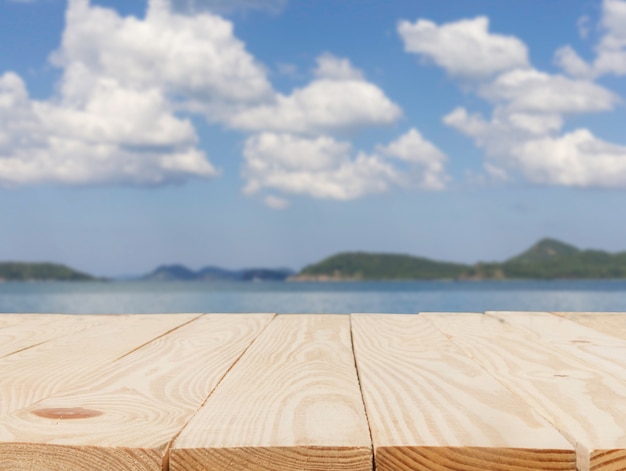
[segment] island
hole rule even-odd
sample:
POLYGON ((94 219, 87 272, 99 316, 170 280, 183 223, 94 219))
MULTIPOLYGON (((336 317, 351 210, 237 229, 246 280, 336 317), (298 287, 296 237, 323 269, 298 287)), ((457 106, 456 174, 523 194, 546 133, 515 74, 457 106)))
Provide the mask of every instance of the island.
POLYGON ((208 266, 196 271, 190 269, 183 265, 163 265, 158 267, 152 272, 141 277, 140 280, 151 281, 283 281, 295 274, 292 270, 285 268, 272 269, 264 268, 252 268, 237 270, 230 270, 213 266, 208 266))
POLYGON ((289 279, 295 281, 339 281, 362 280, 473 280, 536 279, 595 279, 626 278, 626 251, 614 254, 599 250, 582 250, 572 245, 550 238, 546 238, 539 241, 526 251, 503 262, 481 262, 471 265, 437 261, 426 258, 409 255, 359 252, 347 252, 334 255, 304 268, 298 275, 289 279))
POLYGON ((99 279, 88 274, 73 269, 62 264, 48 263, 5 262, 0 262, 0 281, 93 281, 99 279))
MULTIPOLYGON (((388 253, 348 252, 339 253, 307 266, 297 273, 287 268, 251 268, 231 270, 213 266, 208 266, 195 271, 183 265, 163 265, 143 276, 125 277, 123 281, 221 281, 226 282, 281 281, 340 281, 401 280, 494 280, 527 279, 547 280, 554 279, 626 279, 626 252, 612 253, 600 250, 583 250, 555 239, 544 238, 522 253, 502 262, 483 262, 468 264, 440 261, 412 255, 388 253)), ((60 264, 48 263, 0 262, 0 281, 101 281, 105 280, 60 264)))

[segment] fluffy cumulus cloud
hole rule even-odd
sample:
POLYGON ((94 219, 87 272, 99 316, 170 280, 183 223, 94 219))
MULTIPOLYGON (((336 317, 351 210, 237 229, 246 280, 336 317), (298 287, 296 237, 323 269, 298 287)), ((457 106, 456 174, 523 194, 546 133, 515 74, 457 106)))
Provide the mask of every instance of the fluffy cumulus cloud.
POLYGON ((509 110, 529 113, 548 114, 555 114, 584 113, 611 110, 619 100, 618 96, 605 88, 588 81, 574 80, 561 75, 552 75, 528 68, 509 71, 498 76, 493 80, 481 86, 480 93, 492 102, 505 103, 509 110))
POLYGON ((382 155, 408 163, 411 170, 410 177, 406 183, 408 185, 412 185, 422 189, 433 190, 439 190, 444 189, 449 178, 445 171, 445 165, 447 158, 445 154, 429 141, 425 140, 421 134, 414 128, 385 146, 379 146, 378 150, 382 155))
POLYGON ((297 89, 288 95, 276 94, 272 102, 248 108, 231 116, 228 122, 232 127, 248 131, 266 131, 315 134, 353 130, 373 126, 381 126, 393 123, 401 116, 401 109, 387 97, 380 88, 364 79, 363 74, 352 66, 349 61, 326 54, 318 58, 318 66, 315 72, 316 79, 303 88, 297 89))
MULTIPOLYGON (((418 131, 412 130, 387 146, 377 146, 374 152, 356 151, 349 142, 338 139, 336 135, 373 126, 385 126, 397 121, 402 113, 400 108, 346 59, 323 53, 318 58, 313 80, 306 86, 286 95, 276 94, 272 102, 250 107, 232 115, 227 122, 232 127, 255 133, 247 139, 244 151, 245 165, 242 175, 247 182, 245 193, 252 194, 265 191, 280 192, 287 195, 303 195, 323 199, 350 200, 370 194, 381 193, 398 186, 430 190, 444 189, 447 179, 445 169, 445 155, 422 137, 418 131)), ((289 203, 270 194, 264 201, 271 208, 282 209, 289 203)))
POLYGON ((196 110, 203 109, 212 117, 211 112, 228 104, 246 104, 253 103, 271 95, 272 89, 262 68, 246 50, 244 44, 234 36, 232 23, 218 16, 207 13, 190 16, 173 13, 167 0, 150 0, 145 19, 121 17, 113 10, 90 5, 88 0, 71 0, 67 14, 67 23, 61 47, 53 56, 54 63, 64 68, 66 72, 63 88, 64 95, 78 101, 85 93, 89 94, 91 81, 107 76, 122 86, 141 90, 157 86, 178 102, 180 107, 191 107, 196 110))
POLYGON ((576 77, 593 78, 608 74, 626 75, 626 0, 603 0, 601 25, 603 32, 602 37, 596 47, 596 57, 592 62, 588 62, 581 58, 571 46, 564 46, 555 53, 555 61, 569 74, 576 77))
POLYGON ((420 19, 413 23, 406 21, 401 21, 398 26, 398 31, 404 43, 405 51, 419 55, 423 58, 427 59, 444 68, 450 75, 462 78, 477 79, 488 77, 499 72, 528 66, 528 55, 526 45, 515 37, 501 35, 489 32, 489 20, 485 16, 476 18, 440 25, 427 20, 420 19))
POLYGON ((145 18, 122 17, 113 10, 91 5, 88 0, 70 0, 66 16, 66 25, 61 46, 53 55, 53 63, 63 69, 57 96, 41 101, 30 99, 22 80, 13 73, 4 73, 0 87, 0 122, 5 123, 0 135, 0 181, 9 185, 46 182, 73 184, 110 183, 139 184, 160 184, 214 176, 218 173, 198 146, 196 132, 190 120, 181 116, 181 112, 201 112, 210 119, 220 119, 225 109, 249 106, 273 94, 263 70, 234 35, 231 23, 218 16, 207 13, 190 16, 175 13, 166 0, 150 0, 145 18))
POLYGON ((568 186, 586 187, 621 188, 626 187, 626 146, 621 146, 609 143, 598 138, 587 129, 581 129, 559 136, 548 136, 538 139, 526 141, 512 149, 513 163, 519 165, 521 170, 531 181, 542 184, 556 184, 568 186), (544 156, 550 156, 547 160, 544 156))
MULTIPOLYGON (((486 117, 461 107, 454 110, 444 117, 444 123, 473 139, 477 146, 486 152, 485 171, 493 180, 507 181, 517 174, 535 184, 589 187, 626 187, 626 148, 603 141, 585 128, 562 134, 564 122, 570 115, 613 110, 621 101, 616 94, 590 80, 589 65, 565 50, 559 52, 563 61, 569 61, 569 69, 579 69, 584 78, 541 72, 528 63, 526 48, 518 39, 488 34, 488 22, 483 17, 439 26, 421 19, 414 24, 400 22, 399 31, 405 42, 406 49, 434 61, 449 73, 462 79, 472 78, 471 87, 465 88, 484 98, 492 107, 491 117, 486 117)), ((605 13, 604 24, 610 33, 604 38, 602 48, 621 48, 626 43, 616 37, 621 24, 621 13, 626 1, 616 0, 604 0, 605 13)))
POLYGON ((327 136, 311 137, 280 133, 265 132, 251 137, 247 140, 244 151, 245 161, 244 176, 248 182, 245 192, 254 193, 264 189, 277 190, 288 194, 309 196, 327 199, 348 200, 371 194, 384 192, 394 186, 414 186, 424 189, 442 189, 447 178, 444 168, 445 155, 430 143, 424 140, 416 130, 411 130, 387 146, 379 146, 375 153, 355 152, 350 143, 327 136), (403 160, 411 169, 407 172, 395 165, 395 160, 403 160))
POLYGON ((5 73, 0 80, 0 181, 6 185, 49 182, 70 184, 111 183, 146 184, 150 185, 183 180, 191 176, 210 177, 217 173, 203 153, 195 148, 196 136, 193 128, 188 121, 179 120, 170 113, 161 96, 153 91, 141 94, 117 89, 96 91, 84 107, 75 108, 63 103, 34 101, 30 99, 23 81, 14 73, 5 73))

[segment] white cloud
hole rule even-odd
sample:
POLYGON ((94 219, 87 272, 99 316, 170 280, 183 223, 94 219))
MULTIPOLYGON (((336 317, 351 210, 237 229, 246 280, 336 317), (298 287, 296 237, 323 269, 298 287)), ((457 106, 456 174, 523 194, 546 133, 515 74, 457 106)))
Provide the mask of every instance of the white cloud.
POLYGON ((353 67, 349 60, 343 58, 339 58, 331 54, 327 53, 317 57, 317 62, 318 66, 315 71, 316 77, 323 79, 346 80, 364 80, 363 72, 353 67))
POLYGON ((486 121, 479 115, 470 115, 466 110, 459 108, 444 118, 444 122, 473 138, 478 146, 484 149, 489 160, 485 164, 486 170, 493 176, 509 177, 506 169, 519 173, 527 180, 535 184, 586 187, 626 188, 626 147, 609 143, 596 137, 588 129, 580 129, 559 136, 555 131, 560 130, 560 126, 547 126, 539 132, 535 132, 509 119, 510 115, 494 113, 491 121, 486 121), (490 168, 497 169, 496 176, 490 168))
POLYGON ((379 147, 379 151, 388 156, 399 159, 412 164, 411 173, 408 179, 408 184, 422 189, 433 190, 439 190, 445 188, 446 182, 448 178, 445 171, 444 165, 447 159, 444 153, 427 140, 426 141, 417 130, 413 128, 386 146, 379 147))
POLYGON ((548 136, 540 139, 526 141, 511 149, 511 154, 514 160, 527 179, 535 183, 582 187, 626 188, 626 146, 620 146, 606 142, 596 137, 588 129, 579 129, 559 137, 548 136))
POLYGON ((596 73, 591 65, 584 61, 574 50, 571 46, 565 46, 560 48, 555 52, 554 61, 562 70, 573 77, 586 78, 593 78, 596 73))
POLYGON ((5 73, 0 80, 0 183, 8 186, 48 182, 67 184, 97 184, 112 183, 154 185, 185 180, 191 177, 213 177, 217 173, 204 154, 195 148, 195 132, 189 123, 179 120, 170 114, 158 94, 134 94, 124 90, 114 90, 100 97, 96 94, 85 109, 73 109, 61 103, 30 100, 23 82, 15 73, 5 73))
POLYGON ((269 195, 265 197, 264 201, 267 206, 273 209, 279 210, 286 209, 290 205, 289 201, 283 198, 277 197, 273 195, 269 195))
POLYGON ((362 74, 345 59, 339 59, 329 55, 324 55, 318 58, 317 78, 304 88, 296 89, 289 95, 277 94, 272 103, 247 108, 229 118, 228 122, 231 127, 248 131, 267 131, 312 134, 346 131, 365 127, 387 125, 396 121, 402 114, 401 109, 387 97, 381 89, 362 78, 362 74))
POLYGON ((495 102, 505 102, 510 110, 537 113, 557 113, 561 114, 594 112, 610 110, 620 101, 619 97, 605 88, 588 81, 575 80, 559 75, 551 75, 529 68, 515 70, 503 73, 480 88, 481 95, 495 102))
POLYGON ((206 13, 188 16, 172 13, 164 0, 150 0, 145 20, 132 17, 121 18, 114 10, 89 5, 88 0, 71 0, 67 12, 67 23, 61 47, 53 56, 54 63, 67 69, 67 79, 62 86, 64 95, 78 99, 85 93, 84 80, 86 72, 96 77, 112 77, 123 86, 138 88, 158 87, 185 102, 192 102, 198 107, 231 103, 251 103, 271 96, 272 90, 263 69, 245 49, 245 45, 234 36, 232 23, 218 16, 206 13))
POLYGON ((398 26, 398 31, 404 42, 405 51, 418 54, 444 68, 451 75, 463 78, 478 79, 488 77, 499 72, 528 66, 528 57, 526 45, 515 37, 489 33, 489 20, 485 17, 478 17, 470 20, 463 20, 438 26, 433 22, 422 19, 418 20, 413 24, 407 21, 401 21, 398 26))
POLYGON ((555 53, 555 61, 564 71, 573 76, 584 78, 595 78, 606 74, 626 75, 626 0, 603 0, 601 26, 605 32, 596 48, 596 57, 590 64, 578 55, 571 46, 564 46, 555 53))
POLYGON ((416 130, 412 130, 387 146, 379 146, 377 153, 354 152, 351 145, 328 136, 304 137, 284 133, 280 134, 267 132, 250 137, 246 142, 244 153, 246 161, 243 176, 248 182, 245 191, 250 194, 267 188, 289 194, 307 195, 317 198, 341 200, 351 200, 365 195, 384 192, 395 186, 411 186, 432 190, 442 189, 447 179, 443 166, 446 157, 432 145, 423 139, 416 130), (411 164, 408 171, 394 164, 394 159, 400 159, 411 164))
POLYGON ((166 0, 150 0, 146 18, 122 17, 113 10, 91 5, 88 0, 70 0, 66 15, 66 25, 61 46, 52 56, 53 63, 64 69, 56 95, 45 101, 31 100, 22 80, 15 73, 4 74, 0 87, 0 182, 6 185, 50 182, 68 184, 160 184, 183 181, 192 177, 209 178, 218 173, 202 151, 197 148, 198 140, 192 121, 179 116, 181 111, 201 112, 210 119, 222 119, 227 110, 250 106, 274 94, 262 68, 234 35, 231 22, 207 13, 186 16, 173 12, 166 0))
POLYGON ((384 163, 378 158, 360 154, 355 158, 351 158, 351 145, 346 142, 339 142, 330 137, 304 138, 287 134, 263 133, 252 137, 246 141, 244 156, 246 160, 244 175, 248 183, 245 189, 246 193, 253 193, 263 188, 279 190, 285 193, 312 196, 318 198, 345 200, 357 198, 369 193, 377 193, 385 191, 389 188, 390 180, 396 180, 396 173, 392 167, 384 163))

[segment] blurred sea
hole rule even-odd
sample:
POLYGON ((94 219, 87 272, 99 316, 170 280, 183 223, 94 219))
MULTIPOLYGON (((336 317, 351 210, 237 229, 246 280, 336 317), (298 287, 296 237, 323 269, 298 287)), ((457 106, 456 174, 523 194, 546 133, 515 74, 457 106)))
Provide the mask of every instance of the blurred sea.
POLYGON ((453 311, 458 312, 496 310, 571 311, 626 311, 626 280, 610 280, 560 281, 508 281, 458 282, 424 281, 400 282, 262 282, 256 283, 234 282, 52 282, 0 283, 0 312, 25 313, 163 313, 186 312, 266 312, 289 313, 344 313, 357 312, 390 313, 414 313, 422 311, 453 311))

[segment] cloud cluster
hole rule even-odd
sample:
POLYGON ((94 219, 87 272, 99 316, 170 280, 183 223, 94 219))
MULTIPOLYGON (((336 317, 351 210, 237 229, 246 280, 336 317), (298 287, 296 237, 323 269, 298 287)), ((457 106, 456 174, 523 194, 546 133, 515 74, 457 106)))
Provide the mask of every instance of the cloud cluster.
MULTIPOLYGON (((243 174, 248 194, 268 190, 283 193, 344 200, 384 191, 396 184, 438 190, 446 180, 443 164, 445 156, 413 130, 397 146, 414 146, 408 150, 385 151, 382 145, 372 154, 352 150, 351 144, 336 138, 365 128, 391 125, 401 117, 403 111, 346 59, 327 54, 320 55, 310 83, 287 94, 278 93, 269 81, 264 67, 246 49, 245 44, 235 36, 232 23, 213 12, 233 8, 261 8, 277 10, 284 6, 285 0, 223 2, 219 0, 149 0, 144 18, 123 17, 114 10, 90 4, 89 0, 69 0, 61 45, 51 56, 52 63, 63 70, 56 95, 47 100, 31 100, 22 78, 9 71, 0 77, 0 184, 9 185, 50 182, 65 184, 131 184, 154 185, 183 181, 191 177, 208 178, 219 174, 201 149, 192 116, 247 133, 243 174)), ((265 196, 266 205, 280 210, 290 204, 283 198, 272 194, 265 196)))
POLYGON ((380 146, 372 153, 355 151, 350 143, 327 136, 309 137, 283 133, 264 132, 247 139, 244 151, 245 163, 244 175, 248 182, 245 192, 254 193, 262 189, 276 190, 286 194, 307 195, 324 199, 349 200, 372 194, 384 192, 394 186, 411 187, 427 190, 438 190, 444 188, 447 178, 444 167, 446 156, 422 137, 417 130, 412 129, 386 146, 380 146), (399 160, 408 163, 411 170, 407 173, 394 164, 399 160))
POLYGON ((66 25, 61 46, 52 56, 53 63, 63 69, 57 95, 45 101, 30 100, 22 80, 13 73, 4 73, 1 90, 0 121, 12 121, 4 128, 0 158, 0 183, 15 184, 49 182, 69 184, 93 184, 114 183, 151 185, 183 181, 191 177, 206 178, 218 173, 198 146, 196 131, 189 118, 181 118, 181 111, 195 110, 218 120, 225 109, 249 106, 271 96, 273 92, 262 68, 233 34, 232 23, 208 13, 194 16, 175 14, 165 0, 151 0, 145 19, 121 17, 113 10, 91 5, 88 0, 70 0, 66 15, 66 25))
POLYGON ((154 91, 140 94, 115 89, 113 94, 106 90, 96 90, 84 108, 48 102, 30 100, 23 82, 15 73, 5 73, 0 80, 0 182, 10 186, 21 184, 50 182, 66 184, 119 183, 152 185, 184 180, 190 176, 209 177, 216 175, 216 171, 202 152, 195 148, 196 136, 190 122, 177 119, 168 111, 161 96, 154 91))
POLYGON ((596 58, 590 63, 581 58, 571 46, 564 46, 555 53, 555 61, 568 74, 575 77, 591 79, 610 74, 621 76, 626 75, 626 0, 603 0, 601 26, 603 30, 602 38, 596 47, 596 58))
MULTIPOLYGON (((271 103, 249 108, 233 115, 228 122, 232 127, 257 133, 247 139, 244 151, 245 164, 243 175, 247 182, 245 192, 251 194, 264 190, 327 199, 348 200, 386 191, 395 186, 410 187, 432 190, 443 189, 447 180, 444 164, 446 156, 415 130, 411 130, 392 144, 391 150, 379 144, 373 152, 356 151, 349 142, 338 140, 337 136, 364 128, 392 124, 403 114, 399 106, 389 100, 381 89, 366 80, 363 73, 345 59, 328 54, 318 57, 314 78, 306 87, 294 90, 289 96, 277 94, 271 103)), ((266 200, 268 206, 279 209, 286 206, 273 199, 266 200)))
POLYGON ((413 24, 407 21, 401 21, 398 26, 398 32, 403 40, 406 52, 418 54, 422 57, 431 60, 436 64, 444 68, 450 75, 463 78, 478 79, 485 78, 497 73, 515 68, 528 66, 528 55, 526 46, 521 41, 514 37, 495 34, 489 32, 489 20, 485 17, 478 17, 474 19, 464 20, 439 26, 430 21, 422 19, 418 20, 413 24))
MULTIPOLYGON (((463 80, 465 86, 484 99, 493 107, 489 119, 460 107, 444 117, 444 123, 471 137, 486 153, 485 172, 496 180, 506 181, 511 179, 511 173, 519 175, 536 184, 587 187, 626 187, 626 147, 611 144, 596 137, 586 128, 562 134, 564 121, 571 115, 612 110, 621 100, 616 94, 590 80, 592 74, 585 72, 573 77, 542 72, 536 69, 528 62, 526 48, 518 39, 489 33, 487 19, 479 18, 441 25, 421 20, 413 24, 401 21, 397 30, 405 42, 405 48, 440 65, 449 73, 463 80)), ((626 45, 624 33, 626 24, 626 0, 605 0, 603 23, 608 32, 600 46, 601 51, 616 50, 626 45)), ((576 66, 572 60, 570 69, 592 67, 581 63, 576 66)), ((611 69, 615 73, 619 68, 619 62, 613 62, 611 69)))

